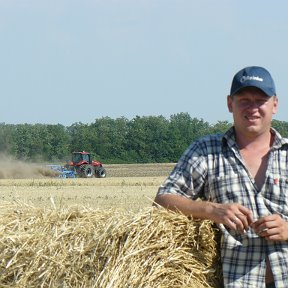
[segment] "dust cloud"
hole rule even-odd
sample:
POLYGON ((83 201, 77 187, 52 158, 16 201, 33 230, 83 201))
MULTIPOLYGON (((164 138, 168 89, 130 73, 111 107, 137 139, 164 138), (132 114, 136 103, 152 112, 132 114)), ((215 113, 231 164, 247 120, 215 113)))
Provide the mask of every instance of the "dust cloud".
POLYGON ((45 167, 45 165, 43 165, 21 161, 11 158, 13 157, 7 156, 2 154, 1 156, 0 154, 0 179, 14 179, 39 178, 56 177, 58 174, 54 171, 49 168, 45 167))

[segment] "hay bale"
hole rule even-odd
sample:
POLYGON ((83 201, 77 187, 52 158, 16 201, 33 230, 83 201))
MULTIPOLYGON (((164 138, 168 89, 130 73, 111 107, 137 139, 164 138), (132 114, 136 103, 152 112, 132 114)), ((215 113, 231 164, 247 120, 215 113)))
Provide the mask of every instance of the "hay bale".
POLYGON ((0 209, 0 253, 1 257, 0 270, 0 287, 9 287, 129 287, 134 288, 145 287, 220 287, 221 275, 216 239, 218 233, 210 221, 197 221, 189 219, 183 215, 152 207, 135 214, 114 209, 106 210, 75 207, 56 209, 41 209, 21 204, 23 205, 3 205, 0 209))

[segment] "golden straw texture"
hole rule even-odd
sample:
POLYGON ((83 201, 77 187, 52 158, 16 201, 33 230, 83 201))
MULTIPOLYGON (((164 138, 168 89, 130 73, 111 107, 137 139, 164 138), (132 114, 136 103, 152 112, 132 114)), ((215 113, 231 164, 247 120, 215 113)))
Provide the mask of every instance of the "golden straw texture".
POLYGON ((110 288, 171 287, 221 287, 221 270, 218 249, 218 231, 210 221, 196 221, 178 213, 173 213, 161 208, 150 208, 137 213, 125 212, 116 209, 106 210, 100 209, 94 210, 81 207, 42 209, 22 204, 9 205, 3 204, 0 208, 0 251, 1 255, 0 274, 0 287, 101 287, 110 288))

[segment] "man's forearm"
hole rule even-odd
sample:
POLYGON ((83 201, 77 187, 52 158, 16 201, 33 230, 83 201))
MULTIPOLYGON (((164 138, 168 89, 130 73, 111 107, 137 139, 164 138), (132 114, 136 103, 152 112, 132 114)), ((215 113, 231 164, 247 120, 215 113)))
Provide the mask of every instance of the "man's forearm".
POLYGON ((177 211, 183 213, 184 215, 191 216, 194 218, 203 219, 209 219, 209 210, 211 210, 211 204, 210 202, 198 201, 194 201, 184 197, 176 195, 170 194, 166 194, 164 195, 157 195, 155 199, 155 203, 156 203, 163 207, 173 211, 177 211))

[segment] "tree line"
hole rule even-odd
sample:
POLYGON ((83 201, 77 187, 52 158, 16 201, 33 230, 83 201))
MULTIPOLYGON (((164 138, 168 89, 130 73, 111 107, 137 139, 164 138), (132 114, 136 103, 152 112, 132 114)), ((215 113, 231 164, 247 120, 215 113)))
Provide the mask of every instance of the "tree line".
MULTIPOLYGON (((223 133, 233 125, 227 121, 219 121, 215 124, 210 124, 202 119, 193 118, 187 113, 179 113, 170 116, 169 119, 162 116, 137 116, 131 120, 124 117, 113 119, 106 117, 96 119, 92 124, 75 123, 68 127, 60 124, 53 125, 49 124, 10 124, 0 123, 0 153, 11 156, 16 159, 37 162, 60 162, 70 160, 72 151, 87 151, 91 153, 94 159, 107 163, 161 163, 176 162, 183 152, 191 142, 202 136, 212 133, 223 133)), ((283 121, 273 120, 272 124, 284 137, 288 137, 288 123, 283 121)))

